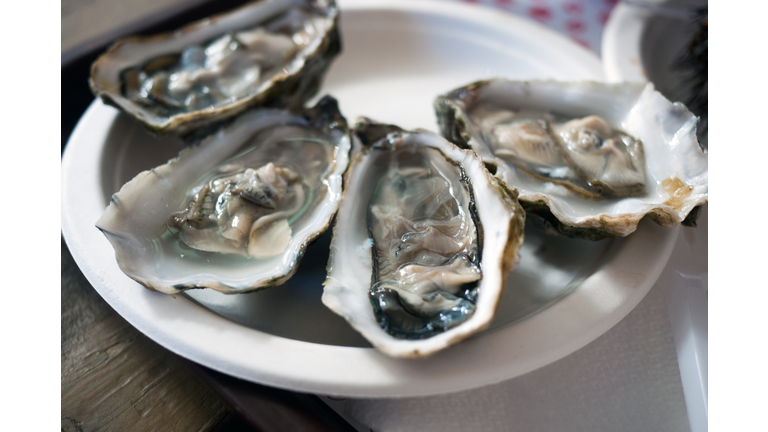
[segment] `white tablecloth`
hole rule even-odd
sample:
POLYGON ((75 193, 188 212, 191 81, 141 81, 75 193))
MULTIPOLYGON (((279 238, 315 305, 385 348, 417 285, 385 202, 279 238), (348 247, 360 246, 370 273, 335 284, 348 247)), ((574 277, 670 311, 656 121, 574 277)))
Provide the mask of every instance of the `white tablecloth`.
POLYGON ((667 305, 667 279, 675 274, 669 267, 643 301, 621 322, 595 341, 571 355, 545 367, 520 377, 474 390, 432 397, 396 399, 346 399, 323 397, 326 402, 361 431, 512 431, 543 432, 568 431, 613 432, 686 431, 690 430, 667 305))

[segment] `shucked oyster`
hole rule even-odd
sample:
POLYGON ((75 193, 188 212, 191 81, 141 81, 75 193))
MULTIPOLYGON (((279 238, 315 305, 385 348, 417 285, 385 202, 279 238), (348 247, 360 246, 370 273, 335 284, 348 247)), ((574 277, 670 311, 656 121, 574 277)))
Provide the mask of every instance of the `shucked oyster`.
POLYGON ((575 194, 586 198, 597 199, 641 195, 645 193, 645 161, 641 141, 608 125, 600 116, 591 115, 583 118, 569 119, 556 118, 552 113, 538 111, 512 110, 496 105, 479 105, 468 113, 470 120, 482 130, 485 139, 497 157, 532 176, 564 187, 575 194))
POLYGON ((121 188, 97 223, 115 249, 118 263, 126 274, 148 288, 172 294, 185 289, 206 287, 227 293, 242 292, 281 284, 293 275, 306 247, 328 227, 341 199, 342 176, 348 166, 351 143, 347 127, 334 99, 326 97, 313 108, 298 115, 276 110, 261 110, 249 112, 196 146, 183 150, 177 158, 162 166, 141 173, 121 188))
MULTIPOLYGON (((292 230, 288 221, 308 204, 306 193, 312 187, 306 182, 318 179, 300 175, 288 166, 278 167, 271 161, 262 165, 266 152, 278 150, 267 147, 252 154, 255 158, 242 157, 235 163, 226 164, 208 175, 187 208, 172 215, 169 224, 182 242, 192 248, 202 251, 235 254, 256 258, 268 258, 282 254, 292 238, 292 230), (259 166, 255 170, 248 166, 259 166)), ((298 147, 286 142, 285 149, 300 151, 315 151, 320 161, 329 161, 330 157, 326 148, 311 145, 298 147)), ((281 155, 285 159, 277 162, 282 165, 289 165, 286 152, 281 155)), ((316 175, 323 171, 309 171, 316 175)), ((318 165, 324 168, 327 163, 318 165)))
POLYGON ((550 228, 569 236, 593 239, 615 236, 626 236, 635 230, 640 219, 647 215, 663 226, 672 226, 682 223, 696 207, 706 203, 708 194, 707 154, 699 147, 695 134, 697 119, 682 104, 669 102, 649 84, 606 84, 594 82, 516 81, 498 79, 478 82, 457 89, 437 98, 435 105, 442 134, 459 146, 475 150, 486 162, 497 166, 497 177, 518 189, 520 202, 529 214, 540 216, 550 228))
POLYGON ((516 265, 523 235, 524 214, 512 193, 498 183, 473 152, 460 149, 434 134, 423 130, 408 132, 396 127, 367 122, 355 129, 364 147, 356 156, 344 181, 347 185, 334 230, 323 302, 346 320, 375 346, 387 354, 402 357, 423 357, 463 339, 487 326, 494 314, 508 272, 516 265))
POLYGON ((341 50, 337 26, 338 10, 333 0, 262 0, 221 15, 188 26, 174 33, 145 38, 135 37, 120 41, 94 63, 90 82, 92 91, 103 99, 134 116, 156 132, 175 132, 183 135, 197 128, 220 121, 240 113, 253 106, 268 106, 280 108, 298 108, 317 91, 322 77, 331 60, 341 50))

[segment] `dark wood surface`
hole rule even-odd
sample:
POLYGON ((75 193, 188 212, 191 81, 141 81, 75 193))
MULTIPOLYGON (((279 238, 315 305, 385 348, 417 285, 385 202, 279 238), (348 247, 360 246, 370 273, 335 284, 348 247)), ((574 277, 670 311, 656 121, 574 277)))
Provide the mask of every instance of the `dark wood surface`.
POLYGON ((184 361, 140 333, 114 311, 95 291, 80 271, 62 239, 61 250, 61 426, 63 431, 108 431, 131 430, 201 431, 250 430, 238 417, 234 416, 217 395, 203 384, 184 361))
POLYGON ((224 375, 179 357, 151 340, 134 328, 110 307, 93 288, 76 265, 63 239, 61 241, 61 430, 69 432, 104 431, 214 431, 219 432, 274 431, 279 432, 310 431, 314 432, 355 431, 343 419, 314 395, 293 392, 255 384, 224 375))

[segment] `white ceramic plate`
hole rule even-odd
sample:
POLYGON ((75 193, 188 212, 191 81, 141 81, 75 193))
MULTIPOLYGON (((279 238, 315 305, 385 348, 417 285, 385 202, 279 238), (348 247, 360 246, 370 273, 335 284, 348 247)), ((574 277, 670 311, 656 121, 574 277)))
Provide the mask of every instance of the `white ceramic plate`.
MULTIPOLYGON (((226 296, 203 289, 174 297, 148 291, 119 271, 111 246, 94 225, 118 187, 142 170, 161 164, 179 152, 178 141, 151 137, 132 120, 97 101, 85 113, 69 141, 62 162, 62 230, 73 257, 94 287, 116 311, 142 332, 171 351, 216 370, 251 381, 299 391, 362 397, 386 397, 428 395, 469 389, 509 379, 548 364, 574 352, 607 331, 636 306, 652 286, 668 259, 678 230, 666 230, 646 221, 628 238, 597 243, 545 236, 535 229, 528 229, 520 267, 512 274, 492 328, 425 360, 398 360, 381 355, 320 303, 328 245, 327 234, 308 250, 297 275, 283 286, 246 295, 226 296)), ((351 120, 360 114, 408 128, 422 127, 437 130, 431 102, 436 95, 477 79, 501 76, 515 79, 552 78, 565 80, 602 79, 601 64, 593 54, 537 24, 494 10, 457 3, 420 1, 341 0, 344 51, 330 69, 322 91, 338 97, 342 112, 351 120)))

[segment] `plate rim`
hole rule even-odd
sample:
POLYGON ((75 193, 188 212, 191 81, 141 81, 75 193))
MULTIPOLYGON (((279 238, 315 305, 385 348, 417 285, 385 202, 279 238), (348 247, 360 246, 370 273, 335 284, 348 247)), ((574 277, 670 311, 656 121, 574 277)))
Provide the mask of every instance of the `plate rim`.
MULTIPOLYGON (((324 345, 287 339, 242 326, 196 305, 190 299, 148 291, 126 276, 117 267, 111 245, 96 228, 81 232, 88 209, 73 205, 73 189, 81 196, 102 196, 99 182, 89 182, 90 176, 72 176, 80 161, 91 160, 100 161, 102 148, 95 136, 106 136, 118 112, 96 99, 82 117, 69 140, 62 157, 62 233, 75 261, 89 281, 110 306, 137 329, 170 351, 210 368, 245 380, 296 391, 356 397, 394 397, 435 395, 471 389, 513 378, 545 366, 582 348, 612 328, 638 304, 654 284, 669 258, 679 230, 657 227, 646 219, 607 266, 594 274, 573 292, 541 312, 513 325, 489 331, 426 359, 416 360, 392 359, 372 349, 324 345), (573 338, 545 321, 550 316, 563 317, 586 326, 590 330, 573 338), (657 247, 651 268, 644 274, 637 273, 634 262, 642 258, 643 244, 657 247), (547 329, 544 342, 531 337, 530 329, 543 324, 547 329), (556 346, 543 355, 531 357, 522 351, 540 350, 543 342, 556 346), (456 362, 471 362, 479 369, 456 373, 456 362), (613 312, 598 320, 582 312, 608 310, 613 312), (201 337, 204 341, 216 340, 216 350, 199 346, 201 337), (111 251, 93 262, 94 249, 111 251), (633 281, 630 287, 615 283, 616 279, 633 281), (312 358, 312 368, 306 370, 307 362, 297 357, 312 358), (521 345, 511 347, 509 340, 521 345)), ((490 20, 495 23, 543 33, 543 38, 555 47, 565 47, 596 65, 602 76, 602 66, 596 56, 577 44, 537 23, 495 9, 474 5, 427 0, 413 1, 341 0, 340 8, 370 11, 381 9, 443 15, 453 18, 490 20)))
POLYGON ((611 82, 630 81, 649 82, 642 63, 641 45, 644 32, 649 18, 653 16, 653 12, 647 8, 643 8, 619 2, 613 9, 605 26, 601 42, 601 50, 603 62, 603 66, 607 81, 611 82))

